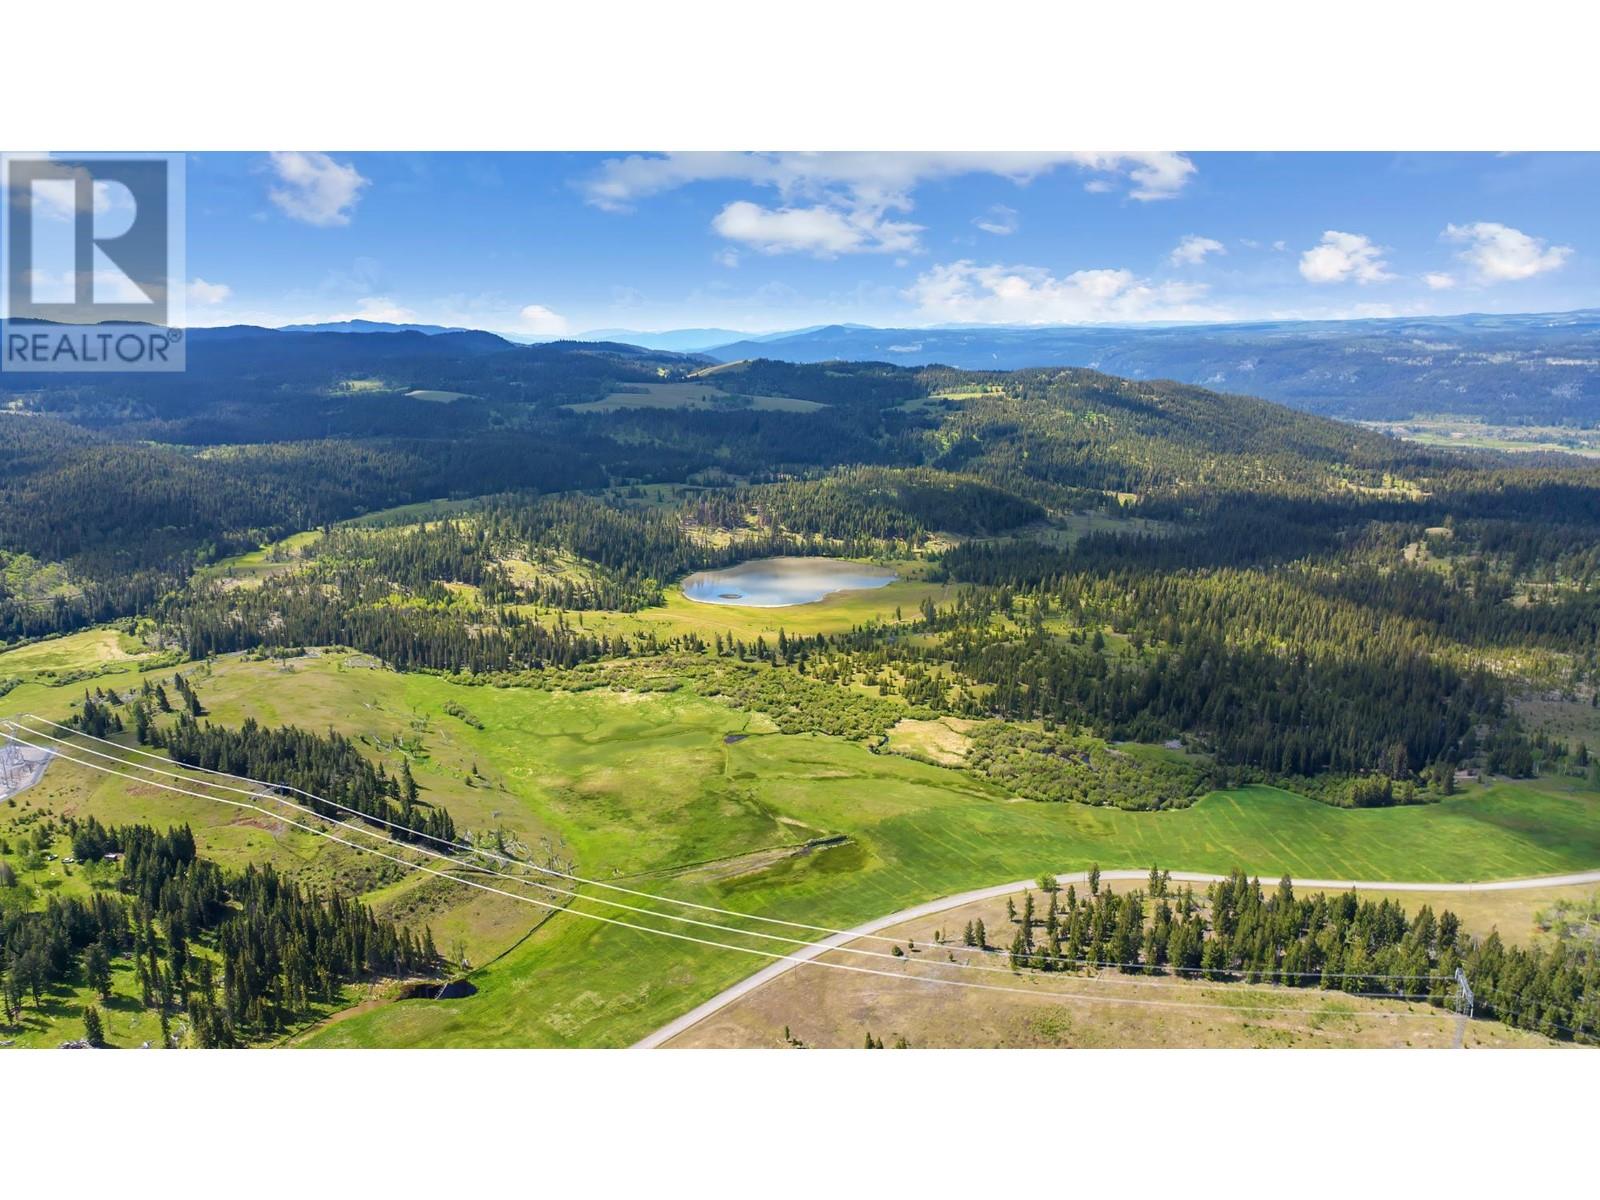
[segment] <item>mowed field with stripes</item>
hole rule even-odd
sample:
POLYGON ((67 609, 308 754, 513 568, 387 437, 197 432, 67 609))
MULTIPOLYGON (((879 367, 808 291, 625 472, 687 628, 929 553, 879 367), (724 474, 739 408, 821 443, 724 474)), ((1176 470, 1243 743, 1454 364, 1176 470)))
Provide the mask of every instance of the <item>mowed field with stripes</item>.
MULTIPOLYGON (((1187 810, 1152 813, 1020 801, 969 772, 921 763, 836 738, 773 733, 764 718, 685 694, 573 693, 472 686, 366 667, 354 656, 331 654, 278 665, 225 657, 194 678, 213 720, 234 725, 246 718, 345 732, 391 769, 410 761, 426 801, 448 805, 462 830, 503 829, 522 846, 558 846, 582 876, 676 899, 837 928, 970 888, 1087 866, 1148 867, 1377 880, 1479 880, 1600 868, 1600 796, 1556 780, 1476 786, 1438 805, 1347 812, 1266 786, 1212 793, 1187 810)), ((379 1003, 326 1022, 299 1040, 322 1046, 624 1046, 785 952, 785 944, 609 908, 596 888, 548 922, 536 889, 498 882, 529 901, 483 894, 435 877, 408 886, 392 866, 374 872, 368 894, 377 904, 432 923, 443 947, 458 936, 470 947, 474 996, 379 1003), (585 919, 581 911, 722 944, 706 945, 585 919)), ((334 875, 350 872, 357 852, 323 846, 250 813, 57 763, 32 802, 115 821, 191 822, 204 849, 233 864, 264 857, 334 875)), ((29 682, 0 699, 0 715, 31 712, 63 719, 85 686, 29 682)), ((125 687, 136 679, 137 663, 95 685, 125 687)), ((691 915, 748 929, 762 927, 700 912, 691 915)), ((658 900, 620 897, 645 908, 666 909, 658 900)))

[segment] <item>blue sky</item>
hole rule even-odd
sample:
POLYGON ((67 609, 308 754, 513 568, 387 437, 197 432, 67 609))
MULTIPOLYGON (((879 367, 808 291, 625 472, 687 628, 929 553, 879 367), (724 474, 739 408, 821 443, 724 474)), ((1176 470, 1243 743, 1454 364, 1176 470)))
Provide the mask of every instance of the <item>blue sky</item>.
POLYGON ((463 154, 294 153, 189 155, 187 176, 189 324, 279 323, 357 318, 463 325, 544 336, 606 328, 649 330, 708 326, 757 332, 832 322, 917 326, 959 323, 1033 324, 1365 316, 1559 310, 1600 305, 1600 155, 1143 153, 1139 154, 463 154))

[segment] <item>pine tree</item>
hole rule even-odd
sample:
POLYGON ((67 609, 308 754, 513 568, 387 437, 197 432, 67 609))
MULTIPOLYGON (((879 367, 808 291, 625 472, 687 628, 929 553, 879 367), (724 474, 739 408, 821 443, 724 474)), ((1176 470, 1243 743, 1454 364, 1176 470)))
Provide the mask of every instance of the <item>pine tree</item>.
POLYGON ((100 1014, 95 1005, 91 1004, 84 1007, 82 1015, 86 1042, 93 1047, 100 1047, 104 1045, 104 1028, 100 1014))
POLYGON ((84 953, 84 974, 86 980, 102 1000, 109 1000, 111 995, 112 981, 112 972, 109 953, 101 942, 95 942, 84 953))

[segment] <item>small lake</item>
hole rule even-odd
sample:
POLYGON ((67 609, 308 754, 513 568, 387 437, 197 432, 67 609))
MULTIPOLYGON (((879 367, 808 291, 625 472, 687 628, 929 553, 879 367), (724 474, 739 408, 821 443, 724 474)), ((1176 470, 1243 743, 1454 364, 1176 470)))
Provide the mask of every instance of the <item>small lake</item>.
POLYGON ((899 578, 895 572, 887 568, 840 559, 813 557, 777 557, 748 561, 726 569, 693 573, 682 582, 682 593, 690 600, 703 603, 755 607, 783 607, 816 602, 836 592, 879 588, 899 578))

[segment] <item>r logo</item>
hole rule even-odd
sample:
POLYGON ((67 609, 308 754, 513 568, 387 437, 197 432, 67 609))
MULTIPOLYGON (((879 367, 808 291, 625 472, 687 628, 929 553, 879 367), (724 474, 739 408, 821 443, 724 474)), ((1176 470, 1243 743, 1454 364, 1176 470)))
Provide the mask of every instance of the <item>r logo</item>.
POLYGON ((3 160, 4 228, 4 341, 0 364, 6 370, 86 371, 181 370, 183 363, 180 309, 183 301, 182 244, 182 167, 181 156, 141 155, 114 157, 85 156, 69 158, 9 156, 3 160))

